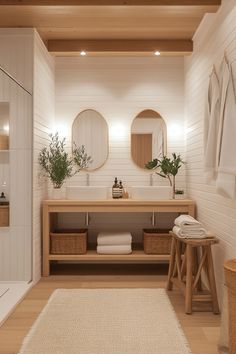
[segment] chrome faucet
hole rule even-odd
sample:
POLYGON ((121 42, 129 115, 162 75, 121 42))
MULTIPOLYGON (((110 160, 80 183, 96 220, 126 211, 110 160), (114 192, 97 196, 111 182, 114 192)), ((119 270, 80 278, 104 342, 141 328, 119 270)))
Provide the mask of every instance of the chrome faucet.
POLYGON ((149 185, 152 186, 153 186, 153 173, 152 173, 148 176, 150 177, 149 180, 149 185))
POLYGON ((86 186, 90 186, 90 177, 89 173, 86 173, 86 186))

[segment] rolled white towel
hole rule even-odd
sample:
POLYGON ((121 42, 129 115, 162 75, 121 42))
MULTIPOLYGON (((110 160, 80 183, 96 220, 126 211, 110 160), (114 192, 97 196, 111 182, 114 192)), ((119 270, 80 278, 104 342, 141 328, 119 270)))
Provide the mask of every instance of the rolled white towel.
POLYGON ((131 245, 132 241, 132 237, 130 232, 100 232, 98 235, 97 240, 97 244, 100 245, 131 245))
POLYGON ((189 226, 186 226, 180 227, 182 233, 187 234, 194 234, 192 235, 202 233, 203 230, 207 231, 200 225, 197 227, 193 226, 192 228, 190 224, 189 226))
POLYGON ((199 228, 198 230, 186 231, 181 228, 177 226, 174 226, 172 231, 178 236, 181 238, 206 238, 207 236, 207 231, 203 228, 199 228))
POLYGON ((101 246, 97 246, 97 253, 100 254, 128 254, 132 253, 132 250, 131 245, 103 245, 101 246))
POLYGON ((196 225, 192 224, 193 225, 189 225, 177 226, 179 227, 183 230, 187 232, 188 231, 197 231, 202 228, 202 225, 201 224, 197 225, 196 223, 196 225))
POLYGON ((174 223, 175 223, 176 226, 182 227, 186 227, 190 226, 198 228, 199 226, 202 227, 202 224, 194 218, 192 216, 183 214, 176 218, 174 223))

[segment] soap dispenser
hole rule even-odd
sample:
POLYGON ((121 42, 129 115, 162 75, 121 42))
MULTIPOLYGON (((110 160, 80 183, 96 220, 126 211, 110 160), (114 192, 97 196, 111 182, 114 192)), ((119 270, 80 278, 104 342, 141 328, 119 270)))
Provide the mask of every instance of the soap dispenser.
POLYGON ((115 177, 114 183, 112 189, 112 198, 115 199, 121 198, 120 197, 120 190, 117 177, 115 177))

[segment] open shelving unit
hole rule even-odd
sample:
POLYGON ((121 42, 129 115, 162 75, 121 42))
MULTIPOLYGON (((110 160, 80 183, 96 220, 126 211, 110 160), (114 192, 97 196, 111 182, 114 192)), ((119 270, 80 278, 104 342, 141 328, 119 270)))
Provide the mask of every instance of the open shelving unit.
POLYGON ((138 263, 169 261, 170 256, 165 254, 145 254, 142 248, 142 245, 134 246, 132 254, 124 255, 107 255, 97 254, 95 249, 89 247, 86 254, 75 255, 73 254, 50 254, 50 233, 53 228, 57 218, 58 213, 87 213, 91 212, 104 213, 120 213, 129 212, 144 213, 148 212, 153 213, 164 213, 168 212, 187 213, 192 216, 195 216, 195 202, 191 200, 170 200, 148 201, 141 201, 129 199, 114 200, 94 201, 64 200, 47 200, 43 202, 43 276, 50 276, 50 261, 67 261, 90 262, 105 262, 112 263, 117 262, 138 263))

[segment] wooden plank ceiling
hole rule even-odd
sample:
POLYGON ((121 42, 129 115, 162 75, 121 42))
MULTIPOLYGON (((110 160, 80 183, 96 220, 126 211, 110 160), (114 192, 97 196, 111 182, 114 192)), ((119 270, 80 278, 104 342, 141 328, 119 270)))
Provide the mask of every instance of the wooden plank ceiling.
POLYGON ((0 0, 0 27, 35 27, 50 51, 56 55, 78 55, 82 49, 90 55, 151 55, 158 50, 164 55, 185 55, 192 52, 192 38, 203 17, 207 13, 216 12, 221 4, 221 0, 86 0, 0 0))

